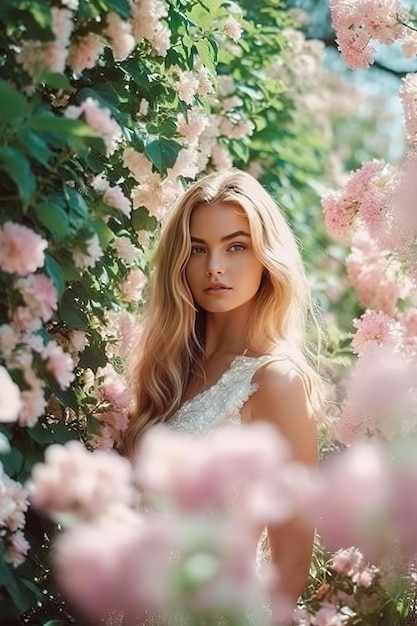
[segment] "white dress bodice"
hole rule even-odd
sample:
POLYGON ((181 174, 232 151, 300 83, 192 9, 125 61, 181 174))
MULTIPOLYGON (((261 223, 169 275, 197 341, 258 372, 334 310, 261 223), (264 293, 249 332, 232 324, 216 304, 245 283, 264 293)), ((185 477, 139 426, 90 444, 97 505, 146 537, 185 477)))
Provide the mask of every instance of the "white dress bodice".
POLYGON ((197 435, 201 435, 226 424, 241 424, 241 409, 250 397, 257 389, 257 385, 253 383, 253 378, 258 369, 267 362, 286 359, 286 355, 266 355, 255 357, 241 355, 234 357, 229 366, 215 383, 185 402, 169 421, 169 426, 175 430, 197 435))

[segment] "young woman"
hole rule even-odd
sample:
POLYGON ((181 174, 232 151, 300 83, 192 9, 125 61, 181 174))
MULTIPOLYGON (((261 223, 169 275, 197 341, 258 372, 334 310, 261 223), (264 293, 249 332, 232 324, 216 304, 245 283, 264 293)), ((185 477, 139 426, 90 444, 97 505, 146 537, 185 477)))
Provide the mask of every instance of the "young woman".
MULTIPOLYGON (((209 175, 192 185, 169 215, 160 239, 147 307, 142 317, 140 338, 132 357, 130 382, 134 400, 130 423, 123 442, 126 453, 132 453, 143 432, 154 424, 166 422, 176 429, 200 434, 230 422, 246 423, 265 420, 274 424, 290 443, 294 457, 305 464, 315 465, 317 461, 317 437, 314 417, 320 379, 308 364, 305 354, 306 319, 311 305, 309 286, 294 237, 281 211, 266 190, 249 174, 234 169, 226 173, 209 175)), ((276 591, 295 603, 308 579, 314 530, 295 516, 290 522, 268 528, 268 536, 273 559, 280 573, 276 591)))

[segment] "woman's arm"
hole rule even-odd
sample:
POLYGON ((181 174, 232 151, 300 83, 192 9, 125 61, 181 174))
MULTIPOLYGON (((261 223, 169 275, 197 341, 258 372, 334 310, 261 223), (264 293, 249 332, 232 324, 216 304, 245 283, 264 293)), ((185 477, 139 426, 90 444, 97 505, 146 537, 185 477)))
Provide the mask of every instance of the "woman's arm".
MULTIPOLYGON (((255 381, 258 385, 258 391, 251 397, 249 420, 254 421, 267 421, 276 425, 279 431, 290 443, 293 459, 312 467, 316 466, 318 461, 318 442, 316 426, 308 396, 302 377, 289 362, 273 362, 260 369, 255 381)), ((311 561, 314 532, 314 526, 300 515, 296 515, 285 523, 269 526, 268 532, 273 561, 278 568, 279 576, 272 593, 278 597, 283 595, 294 608, 307 583, 311 561)))

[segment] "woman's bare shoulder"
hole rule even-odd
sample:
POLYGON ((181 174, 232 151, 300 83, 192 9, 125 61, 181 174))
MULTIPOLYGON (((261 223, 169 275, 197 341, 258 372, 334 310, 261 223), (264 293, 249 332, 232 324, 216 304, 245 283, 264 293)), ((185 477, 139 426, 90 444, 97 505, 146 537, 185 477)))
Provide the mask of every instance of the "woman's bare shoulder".
POLYGON ((317 452, 317 434, 315 422, 304 377, 302 373, 292 360, 288 358, 270 360, 258 370, 253 381, 257 385, 257 390, 252 397, 250 403, 250 421, 267 421, 276 425, 284 436, 292 443, 296 456, 301 457, 306 462, 314 462, 317 452))

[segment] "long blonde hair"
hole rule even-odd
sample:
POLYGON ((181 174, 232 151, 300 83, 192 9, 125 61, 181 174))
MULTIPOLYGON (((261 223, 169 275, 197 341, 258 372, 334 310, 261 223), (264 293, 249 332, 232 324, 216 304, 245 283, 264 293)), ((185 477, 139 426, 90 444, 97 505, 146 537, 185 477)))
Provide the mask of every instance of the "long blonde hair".
POLYGON ((248 173, 235 169, 224 173, 210 174, 193 184, 180 199, 169 215, 162 232, 156 254, 154 269, 151 277, 148 302, 142 316, 137 344, 132 351, 128 371, 133 400, 129 425, 124 435, 123 448, 127 453, 132 452, 139 437, 146 428, 157 423, 166 422, 182 404, 186 388, 191 378, 200 374, 204 348, 204 311, 196 309, 185 275, 185 269, 191 252, 190 231, 190 219, 193 209, 202 204, 232 203, 239 206, 248 218, 254 251, 265 269, 247 327, 246 345, 263 345, 266 339, 276 345, 285 346, 285 350, 295 362, 307 381, 313 398, 316 374, 308 363, 305 341, 307 317, 311 307, 310 289, 297 243, 281 210, 263 186, 248 173))

